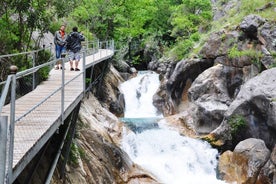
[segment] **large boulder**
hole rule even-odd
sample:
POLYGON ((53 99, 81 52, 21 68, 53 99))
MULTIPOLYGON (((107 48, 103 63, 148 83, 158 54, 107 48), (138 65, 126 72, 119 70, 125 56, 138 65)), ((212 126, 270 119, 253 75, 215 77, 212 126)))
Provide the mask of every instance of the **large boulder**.
POLYGON ((229 94, 227 87, 228 82, 227 81, 227 76, 229 71, 231 71, 224 66, 220 64, 212 67, 206 70, 198 76, 192 84, 188 91, 188 96, 190 101, 195 104, 196 108, 193 109, 189 112, 193 115, 196 129, 199 134, 206 134, 210 132, 219 126, 224 117, 225 112, 232 101, 229 94))
POLYGON ((261 170, 258 177, 256 184, 271 184, 271 183, 275 184, 276 182, 276 145, 275 145, 270 156, 270 158, 265 165, 261 170))
POLYGON ((215 59, 218 57, 223 56, 227 56, 229 48, 231 48, 237 40, 239 33, 238 31, 233 31, 229 32, 224 30, 218 32, 212 33, 207 41, 203 46, 203 47, 199 53, 199 55, 203 58, 211 59, 215 59))
POLYGON ((238 184, 255 184, 261 169, 265 164, 269 158, 271 152, 267 148, 262 140, 258 139, 251 138, 243 141, 239 143, 236 147, 233 152, 227 151, 222 154, 219 159, 219 172, 222 179, 230 183, 235 182, 238 184))
POLYGON ((213 65, 213 61, 212 60, 200 59, 192 59, 190 60, 183 60, 177 63, 175 68, 169 78, 164 80, 161 85, 161 86, 155 95, 153 101, 153 103, 158 109, 159 110, 165 114, 170 115, 175 113, 178 111, 177 107, 180 103, 182 99, 184 89, 189 81, 194 81, 197 76, 205 70, 213 65), (168 108, 170 109, 165 109, 168 108))
POLYGON ((235 141, 237 142, 241 141, 247 138, 258 138, 263 140, 269 148, 273 147, 276 140, 276 85, 276 68, 271 68, 273 69, 266 70, 259 75, 251 79, 244 84, 235 100, 231 104, 225 114, 225 118, 221 125, 211 133, 208 137, 208 139, 216 141, 217 139, 222 144, 228 141, 232 141, 234 136, 239 139, 235 141), (233 135, 233 126, 239 127, 239 124, 233 124, 231 128, 230 124, 231 120, 234 116, 238 115, 244 118, 243 127, 247 127, 238 135, 233 135))

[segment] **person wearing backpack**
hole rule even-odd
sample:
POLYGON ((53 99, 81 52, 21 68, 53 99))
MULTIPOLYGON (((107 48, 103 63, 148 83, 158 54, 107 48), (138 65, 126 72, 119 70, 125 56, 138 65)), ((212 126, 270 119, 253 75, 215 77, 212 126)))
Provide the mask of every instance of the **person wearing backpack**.
POLYGON ((79 62, 81 57, 81 55, 80 51, 82 47, 81 42, 81 41, 85 41, 85 37, 81 34, 83 33, 78 32, 78 28, 77 27, 73 27, 72 31, 68 36, 66 40, 67 44, 67 50, 69 51, 69 55, 70 69, 72 71, 80 71, 80 69, 78 67, 79 62), (73 67, 73 66, 75 62, 75 67, 73 67))

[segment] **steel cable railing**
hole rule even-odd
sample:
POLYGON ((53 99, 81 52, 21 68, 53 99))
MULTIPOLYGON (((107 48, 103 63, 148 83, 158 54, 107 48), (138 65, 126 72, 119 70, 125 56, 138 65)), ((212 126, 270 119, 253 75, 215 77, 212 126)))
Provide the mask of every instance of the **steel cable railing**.
MULTIPOLYGON (((16 73, 16 68, 12 69, 14 73, 8 76, 7 80, 0 83, 2 90, 0 102, 0 116, 7 116, 9 117, 8 121, 10 132, 9 131, 10 138, 8 138, 8 143, 7 150, 8 148, 10 153, 6 159, 7 168, 2 168, 6 166, 0 166, 0 172, 5 172, 6 179, 7 183, 12 183, 16 176, 17 175, 13 173, 12 168, 14 165, 13 155, 14 127, 16 123, 22 121, 31 123, 35 124, 36 122, 38 127, 41 122, 45 122, 44 117, 40 117, 41 111, 36 112, 39 108, 43 109, 42 106, 47 106, 51 99, 54 98, 59 99, 59 104, 60 110, 56 111, 56 115, 61 117, 61 121, 63 122, 65 117, 64 116, 65 100, 67 93, 66 88, 67 86, 79 84, 82 80, 83 87, 82 91, 84 96, 86 89, 85 83, 86 77, 85 79, 86 58, 89 56, 93 63, 98 58, 104 58, 103 54, 108 55, 108 52, 114 53, 114 41, 113 41, 95 42, 89 42, 84 45, 82 50, 83 56, 83 71, 82 71, 73 77, 69 79, 65 77, 65 71, 62 69, 61 82, 56 84, 53 89, 49 89, 46 94, 40 95, 40 101, 30 100, 28 104, 24 104, 24 106, 28 106, 24 112, 16 113, 16 109, 17 105, 22 105, 17 103, 16 97, 20 97, 26 94, 17 94, 20 93, 19 87, 20 88, 19 84, 24 77, 32 75, 33 78, 36 72, 45 68, 49 68, 45 71, 51 71, 52 68, 57 61, 56 59, 48 61, 42 64, 35 66, 35 64, 30 68, 16 73), (6 111, 4 113, 3 111, 4 106, 6 111), (7 113, 9 110, 9 114, 7 113)), ((33 54, 37 51, 27 52, 0 56, 0 58, 11 57, 19 55, 29 54, 33 54)), ((62 59, 62 67, 65 68, 65 62, 68 62, 68 57, 62 59)), ((32 84, 33 88, 28 92, 31 92, 37 87, 33 84, 32 84)), ((22 89, 27 91, 27 88, 31 87, 26 85, 26 89, 22 89)), ((34 82, 34 80, 30 80, 30 76, 27 80, 34 82)), ((0 144, 7 144, 6 142, 2 143, 0 139, 0 144)), ((33 134, 37 134, 39 132, 33 132, 33 134)), ((0 152, 0 157, 3 158, 1 154, 1 149, 0 152)), ((1 121, 4 118, 0 118, 1 121)), ((8 153, 6 149, 5 153, 8 153)), ((0 177, 0 183, 2 182, 0 177)), ((21 98, 18 99, 20 102, 21 98)), ((33 97, 34 99, 37 97, 33 97)), ((41 51, 42 49, 38 50, 41 51)))

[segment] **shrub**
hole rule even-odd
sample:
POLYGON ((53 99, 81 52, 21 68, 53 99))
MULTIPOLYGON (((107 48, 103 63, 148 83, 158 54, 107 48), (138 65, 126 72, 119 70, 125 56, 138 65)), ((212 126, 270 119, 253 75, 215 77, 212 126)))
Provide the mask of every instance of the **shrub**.
POLYGON ((229 121, 228 121, 231 128, 231 135, 234 136, 241 130, 246 127, 246 122, 245 118, 241 115, 235 115, 231 117, 229 121))

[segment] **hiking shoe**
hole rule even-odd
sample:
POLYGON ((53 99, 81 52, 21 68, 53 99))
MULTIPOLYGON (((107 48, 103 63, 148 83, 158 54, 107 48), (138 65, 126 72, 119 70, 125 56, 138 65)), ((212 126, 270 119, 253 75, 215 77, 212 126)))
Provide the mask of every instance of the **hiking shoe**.
POLYGON ((74 68, 70 68, 70 71, 74 71, 74 68))
POLYGON ((75 67, 75 71, 80 71, 80 69, 76 68, 75 67))

